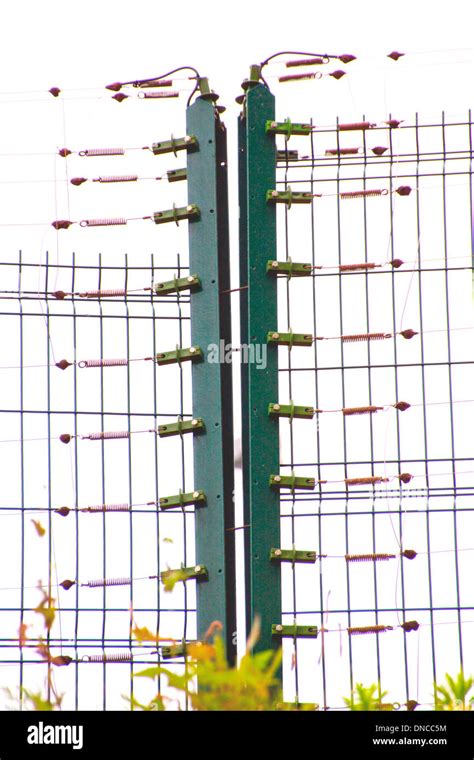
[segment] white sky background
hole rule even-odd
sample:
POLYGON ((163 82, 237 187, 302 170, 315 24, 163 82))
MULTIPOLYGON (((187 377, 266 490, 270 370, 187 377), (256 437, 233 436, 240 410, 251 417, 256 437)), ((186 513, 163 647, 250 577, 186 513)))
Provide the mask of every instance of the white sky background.
MULTIPOLYGON (((270 86, 286 109, 277 116, 305 120, 310 116, 329 124, 337 116, 347 121, 358 120, 364 112, 373 122, 391 113, 400 118, 418 111, 437 118, 443 108, 449 115, 466 117, 472 89, 471 36, 468 2, 450 2, 448 15, 441 16, 427 3, 341 2, 337 4, 293 6, 283 3, 182 3, 171 10, 140 0, 130 5, 119 2, 92 3, 87 1, 79 3, 46 2, 42 4, 19 2, 3 11, 0 92, 46 91, 52 86, 68 89, 103 86, 111 82, 156 76, 179 65, 190 64, 206 75, 228 109, 224 119, 229 132, 230 190, 234 274, 237 278, 236 121, 239 109, 234 100, 251 65, 282 49, 357 55, 358 61, 343 67, 349 74, 339 82, 329 79, 287 89, 269 80, 270 86), (396 64, 384 57, 394 49, 407 53, 428 51, 426 55, 407 56, 396 64)), ((1 107, 4 151, 54 150, 65 143, 72 149, 119 145, 143 145, 184 132, 184 95, 168 103, 68 101, 63 112, 60 99, 1 107)), ((185 186, 147 183, 133 194, 126 189, 113 194, 90 184, 54 195, 50 186, 23 187, 1 192, 0 221, 46 221, 58 218, 141 216, 169 206, 169 198, 185 201, 185 186)), ((107 256, 128 252, 133 262, 147 258, 152 250, 166 255, 167 244, 178 250, 175 234, 145 223, 119 230, 71 230, 58 237, 52 228, 2 230, 2 247, 14 255, 20 246, 30 258, 38 251, 38 262, 48 248, 52 255, 77 249, 85 259, 100 250, 107 256)), ((182 159, 153 158, 136 152, 119 164, 71 162, 70 176, 148 172, 148 167, 159 166, 150 176, 184 164, 182 159)), ((49 158, 4 162, 3 173, 23 177, 53 177, 54 162, 49 158)), ((56 358, 69 357, 70 335, 54 340, 56 358)), ((147 338, 135 335, 132 356, 148 355, 147 338)), ((110 501, 123 501, 120 480, 110 485, 110 501)), ((91 338, 88 359, 96 356, 95 338, 91 338)), ((93 550, 89 577, 101 577, 99 568, 93 570, 93 550)), ((358 680, 375 680, 374 674, 357 673, 358 680)), ((186 227, 179 231, 181 246, 185 249, 186 227)), ((117 556, 114 576, 124 574, 117 556)), ((109 356, 122 356, 123 350, 108 350, 109 356)), ((92 484, 90 499, 100 502, 92 484)), ((151 563, 142 562, 145 575, 151 563)))

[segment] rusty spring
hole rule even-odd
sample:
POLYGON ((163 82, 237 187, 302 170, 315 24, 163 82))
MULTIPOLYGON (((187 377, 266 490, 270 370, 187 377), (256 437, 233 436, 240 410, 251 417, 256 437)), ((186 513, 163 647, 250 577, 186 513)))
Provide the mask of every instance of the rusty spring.
POLYGON ((101 176, 92 180, 93 182, 106 183, 129 182, 134 182, 138 180, 138 175, 114 175, 112 176, 107 176, 103 177, 101 176))
POLYGON ((342 408, 342 412, 345 416, 365 414, 366 413, 376 413, 376 412, 384 409, 384 407, 376 406, 367 406, 363 407, 347 408, 342 408))
POLYGON ((82 658, 82 662, 99 663, 130 663, 132 660, 132 656, 130 652, 125 653, 106 654, 96 655, 84 655, 82 658))
POLYGON ((109 156, 124 155, 126 151, 122 148, 102 148, 98 149, 87 149, 78 152, 80 156, 94 157, 101 156, 109 156))
POLYGON ((128 221, 124 218, 109 218, 107 219, 89 219, 80 221, 80 226, 83 227, 108 226, 126 225, 128 221))
POLYGON ((320 79, 323 75, 319 72, 313 73, 309 72, 307 73, 297 74, 280 76, 278 79, 279 82, 284 82, 300 80, 316 79, 320 79))
POLYGON ((347 478, 343 480, 347 486, 359 485, 374 484, 389 482, 389 478, 384 477, 380 476, 367 476, 369 477, 353 478, 347 478))
POLYGON ((365 130, 373 128, 377 125, 376 124, 365 121, 364 122, 350 123, 338 124, 337 128, 340 131, 352 131, 365 130))
POLYGON ((128 366, 128 359, 92 359, 90 360, 82 360, 78 362, 78 366, 81 368, 113 367, 114 366, 128 366))
POLYGON ((324 152, 326 156, 349 155, 355 155, 359 154, 363 152, 361 146, 356 148, 342 148, 328 149, 324 152))
POLYGON ((386 189, 371 189, 369 190, 360 190, 356 191, 342 192, 339 194, 342 199, 352 199, 364 197, 368 197, 385 196, 390 192, 386 189))
POLYGON ((289 68, 294 67, 326 64, 329 63, 329 58, 326 56, 322 57, 318 57, 302 59, 292 60, 286 62, 286 67, 289 68))
POLYGON ((109 432, 99 432, 81 436, 81 439, 97 440, 118 439, 124 439, 130 437, 130 431, 111 431, 109 432))
POLYGON ((394 630, 392 626, 379 625, 367 626, 350 627, 346 629, 349 635, 359 635, 377 633, 381 633, 394 630))
POLYGON ((112 289, 110 290, 100 290, 88 291, 78 294, 82 298, 93 298, 116 297, 121 297, 126 295, 126 289, 112 289))
POLYGON ((82 512, 93 513, 116 512, 126 512, 130 511, 130 504, 112 504, 108 505, 102 504, 104 505, 99 505, 89 506, 85 508, 78 510, 82 512))
POLYGON ((338 268, 340 272, 349 271, 354 271, 363 270, 361 271, 369 270, 377 268, 380 268, 384 265, 373 263, 361 263, 357 264, 347 264, 339 265, 338 268))
POLYGON ((358 555, 346 554, 345 557, 346 562, 358 562, 381 561, 386 561, 397 556, 393 554, 379 553, 370 553, 368 554, 362 554, 358 555))
POLYGON ((102 579, 92 580, 81 584, 81 586, 93 588, 100 587, 116 586, 131 585, 133 579, 129 578, 113 578, 111 579, 102 579))
POLYGON ((172 79, 155 79, 148 82, 142 82, 134 86, 136 86, 143 88, 166 87, 170 87, 174 84, 172 79))
MULTIPOLYGON (((368 553, 366 554, 346 554, 345 557, 346 562, 357 562, 384 561, 398 557, 394 554, 380 553, 368 553)), ((414 559, 418 554, 413 550, 404 550, 398 555, 410 559, 414 559)))
POLYGON ((177 91, 162 92, 156 91, 158 92, 140 92, 137 96, 141 99, 158 99, 175 98, 179 97, 179 92, 177 91))
POLYGON ((344 335, 340 337, 343 342, 360 342, 368 340, 380 340, 390 338, 393 336, 388 333, 381 333, 370 333, 364 334, 344 335))

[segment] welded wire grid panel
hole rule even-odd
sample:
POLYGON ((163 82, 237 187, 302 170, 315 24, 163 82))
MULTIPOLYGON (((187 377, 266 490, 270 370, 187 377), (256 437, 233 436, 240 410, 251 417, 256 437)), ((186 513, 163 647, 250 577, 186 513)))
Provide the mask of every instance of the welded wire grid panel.
POLYGON ((186 183, 168 184, 166 172, 186 165, 185 153, 160 156, 143 147, 185 129, 184 109, 167 111, 164 104, 133 98, 119 119, 111 94, 93 96, 93 106, 86 98, 57 101, 37 96, 38 133, 25 145, 23 102, 3 107, 8 115, 1 158, 2 191, 0 284, 1 346, 0 442, 2 469, 1 505, 0 678, 3 706, 19 708, 21 690, 53 699, 63 693, 63 709, 129 709, 131 696, 145 703, 156 694, 156 684, 131 676, 147 664, 160 662, 159 646, 196 637, 194 582, 177 584, 172 593, 165 592, 159 576, 163 569, 194 565, 194 506, 161 511, 160 498, 193 490, 192 435, 158 436, 160 426, 191 419, 190 361, 160 367, 156 355, 190 346, 189 289, 158 296, 153 284, 188 277, 187 223, 156 226, 150 216, 158 210, 186 206, 186 183), (118 143, 134 149, 97 157, 87 152, 87 146, 110 146, 118 143), (76 222, 97 217, 138 220, 92 228, 76 222), (136 626, 158 634, 165 640, 138 642, 131 630, 136 626), (138 174, 142 180, 99 182, 99 178, 138 174), (57 230, 51 224, 60 219, 75 223, 57 230), (163 134, 154 131, 159 111, 163 134))
POLYGON ((471 283, 472 271, 472 122, 470 114, 455 121, 442 114, 430 123, 417 115, 400 123, 390 118, 378 123, 359 116, 352 124, 336 123, 323 127, 301 117, 307 136, 277 137, 279 156, 276 187, 268 200, 278 204, 278 263, 269 266, 279 281, 279 321, 268 350, 279 350, 279 386, 280 422, 280 476, 301 478, 281 487, 281 549, 313 551, 313 563, 282 562, 283 624, 290 626, 289 637, 283 639, 285 700, 317 703, 321 708, 340 709, 356 684, 380 683, 384 702, 399 706, 413 700, 428 709, 433 707, 433 681, 463 668, 467 674, 474 670, 472 639, 474 600, 472 586, 474 461, 472 444, 474 359, 471 283), (293 624, 319 627, 318 638, 296 638, 293 624))

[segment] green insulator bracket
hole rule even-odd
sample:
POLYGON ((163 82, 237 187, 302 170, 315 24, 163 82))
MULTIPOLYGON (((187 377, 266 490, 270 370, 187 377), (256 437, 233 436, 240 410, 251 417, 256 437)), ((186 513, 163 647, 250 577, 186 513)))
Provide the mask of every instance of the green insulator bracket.
POLYGON ((292 123, 288 117, 284 122, 280 122, 269 120, 266 121, 265 129, 267 134, 279 135, 283 135, 288 139, 292 136, 307 136, 311 134, 312 130, 311 124, 296 123, 292 123))
POLYGON ((296 476, 293 475, 287 476, 276 474, 270 475, 269 486, 275 489, 288 488, 293 491, 297 489, 308 490, 314 490, 315 486, 315 479, 310 477, 296 476))
POLYGON ((271 345, 282 345, 291 347, 296 346, 309 347, 313 345, 313 336, 309 334, 296 334, 291 331, 287 333, 282 333, 271 331, 269 331, 267 335, 267 343, 271 345))
POLYGON ((193 346, 189 348, 182 348, 176 347, 175 351, 162 352, 156 354, 156 363, 160 366, 172 364, 181 364, 181 362, 190 361, 202 361, 204 357, 202 349, 198 346, 193 346))
POLYGON ((202 418, 195 418, 188 421, 179 420, 175 423, 164 424, 158 427, 158 435, 163 438, 177 435, 182 436, 183 434, 192 433, 196 434, 205 432, 205 426, 202 418))
POLYGON ((278 548, 272 548, 270 551, 270 560, 273 561, 297 563, 308 563, 313 564, 316 562, 317 556, 315 551, 293 550, 295 549, 286 550, 278 548))
POLYGON ((312 272, 312 265, 309 263, 297 263, 290 260, 286 261, 280 262, 279 261, 269 260, 267 263, 266 270, 268 274, 280 275, 287 275, 289 278, 294 277, 311 276, 312 272))
POLYGON ((158 142, 152 144, 152 152, 156 155, 160 155, 168 153, 173 153, 176 155, 178 151, 185 150, 191 152, 197 150, 199 146, 197 138, 192 135, 187 135, 182 138, 174 138, 172 135, 170 140, 158 142))
POLYGON ((201 281, 198 275, 190 275, 183 278, 178 278, 174 277, 173 280, 168 281, 155 284, 153 288, 157 295, 167 295, 186 290, 194 291, 201 289, 201 281))
POLYGON ((160 579, 164 582, 171 580, 175 582, 181 581, 184 582, 191 580, 204 581, 208 579, 208 572, 206 566, 197 564, 199 565, 188 567, 184 567, 162 571, 160 574, 160 579))
POLYGON ((176 207, 174 204, 172 209, 153 213, 153 219, 156 225, 169 222, 174 222, 179 226, 179 222, 184 220, 195 221, 200 218, 200 212, 198 206, 195 204, 189 204, 185 207, 176 207))
POLYGON ((317 638, 318 634, 318 626, 296 625, 292 625, 272 624, 272 635, 284 638, 317 638))
POLYGON ((250 68, 249 78, 243 81, 241 85, 243 90, 246 91, 250 88, 254 87, 259 84, 261 76, 261 65, 253 64, 250 68))
POLYGON ((200 94, 199 96, 201 99, 210 101, 214 103, 219 99, 219 95, 210 89, 209 81, 207 77, 199 77, 197 80, 198 87, 200 94))
POLYGON ((268 407, 268 413, 270 417, 275 418, 283 417, 291 419, 295 418, 300 419, 311 419, 314 417, 315 409, 311 406, 302 406, 296 405, 292 402, 289 404, 270 403, 268 407))
POLYGON ((299 160, 299 155, 297 150, 277 150, 276 158, 277 162, 293 162, 299 160))
POLYGON ((168 170, 166 174, 167 174, 167 178, 170 183, 174 182, 183 181, 187 179, 187 168, 180 168, 173 170, 168 170))
POLYGON ((188 645, 197 642, 189 641, 160 647, 160 655, 163 660, 167 660, 180 657, 185 657, 187 654, 187 649, 188 645))
POLYGON ((197 507, 202 507, 206 505, 206 495, 202 489, 187 493, 179 492, 179 494, 159 498, 159 506, 161 510, 167 510, 175 508, 181 508, 193 505, 197 507))
POLYGON ((266 198, 267 202, 276 203, 281 203, 286 204, 290 209, 293 204, 310 204, 313 198, 313 194, 309 192, 294 192, 289 186, 283 191, 279 191, 275 189, 271 189, 267 190, 266 198))

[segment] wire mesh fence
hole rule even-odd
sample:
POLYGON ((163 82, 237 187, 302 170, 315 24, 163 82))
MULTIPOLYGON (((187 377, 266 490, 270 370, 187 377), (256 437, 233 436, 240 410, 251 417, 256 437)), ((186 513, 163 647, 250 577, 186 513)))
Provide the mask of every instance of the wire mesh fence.
POLYGON ((108 708, 119 705, 121 692, 130 693, 132 665, 157 660, 157 643, 139 647, 131 632, 134 625, 146 626, 179 641, 195 637, 195 593, 186 586, 169 595, 163 593, 160 572, 180 561, 185 566, 194 564, 194 505, 166 511, 164 499, 172 493, 193 491, 192 443, 187 436, 168 439, 159 436, 162 425, 191 420, 190 376, 185 363, 168 366, 158 364, 162 352, 189 345, 189 296, 178 294, 156 298, 150 290, 152 283, 189 275, 180 258, 164 267, 152 254, 146 266, 102 258, 80 265, 75 256, 53 268, 47 258, 39 271, 37 262, 22 255, 1 265, 3 286, 10 294, 2 300, 3 337, 2 342, 2 459, 6 474, 2 497, 2 557, 4 586, 2 594, 4 684, 32 687, 42 675, 38 666, 37 637, 42 635, 52 657, 67 657, 66 668, 55 667, 55 681, 73 707, 91 707, 108 708), (56 600, 56 620, 46 635, 35 622, 35 610, 41 597, 38 584, 56 600), (121 659, 129 665, 91 665, 94 661, 121 659), (24 625, 25 643, 19 650, 18 633, 24 625), (56 297, 50 291, 53 274, 56 297))
POLYGON ((277 206, 278 238, 276 261, 268 263, 269 273, 278 278, 279 325, 269 326, 269 348, 279 352, 279 399, 272 399, 270 414, 280 421, 281 548, 311 551, 312 563, 301 557, 282 564, 283 624, 290 626, 285 641, 285 692, 289 701, 316 702, 324 709, 342 708, 356 683, 380 683, 392 704, 433 704, 433 681, 464 667, 470 673, 474 665, 470 636, 473 601, 471 590, 473 457, 472 446, 472 394, 473 364, 471 279, 472 275, 472 121, 469 113, 465 119, 426 121, 418 115, 401 123, 389 116, 383 124, 362 119, 320 127, 315 119, 274 122, 268 128, 279 135, 277 181, 267 197, 277 206), (319 640, 303 640, 294 625, 319 626, 319 640))
MULTIPOLYGON (((194 515, 203 494, 195 491, 193 472, 193 425, 190 306, 191 294, 187 224, 161 226, 161 208, 172 208, 170 221, 184 219, 188 199, 185 180, 186 152, 175 137, 170 157, 164 143, 157 143, 150 112, 143 114, 141 99, 118 121, 110 95, 94 102, 91 123, 84 122, 84 103, 42 102, 37 107, 42 127, 26 155, 21 132, 6 105, 9 120, 2 169, 2 220, 3 252, 0 264, 1 356, 1 441, 3 485, 1 496, 2 634, 0 644, 2 703, 10 707, 24 707, 27 693, 53 699, 62 693, 61 709, 126 709, 132 697, 148 701, 157 691, 143 679, 133 679, 133 672, 167 657, 169 667, 183 669, 168 646, 197 638, 195 583, 180 583, 168 594, 160 576, 167 569, 193 566, 196 562, 194 515), (111 145, 110 124, 114 123, 114 138, 133 147, 76 149, 75 144, 111 145), (157 640, 137 638, 133 629, 147 629, 157 640), (20 227, 25 250, 16 251, 20 227), (150 205, 150 181, 154 181, 154 197, 150 205)), ((185 129, 184 118, 166 112, 160 99, 163 129, 185 129)))
POLYGON ((360 118, 321 125, 318 119, 292 120, 278 115, 288 101, 278 99, 276 118, 267 86, 249 79, 240 120, 241 332, 239 355, 242 362, 243 524, 235 526, 232 454, 231 371, 224 354, 231 339, 225 132, 209 92, 189 109, 181 137, 155 143, 136 114, 153 93, 146 85, 114 136, 125 148, 83 147, 110 144, 111 111, 126 85, 109 85, 106 102, 78 132, 72 111, 85 105, 55 101, 47 146, 27 146, 9 121, 10 150, 3 164, 1 233, 6 244, 0 262, 1 361, 0 447, 4 474, 0 505, 2 566, 0 668, 7 704, 22 706, 21 693, 41 694, 47 672, 46 697, 64 693, 63 709, 115 709, 152 698, 157 686, 132 677, 139 667, 162 661, 183 672, 187 643, 203 636, 213 620, 220 619, 231 660, 235 649, 235 598, 246 597, 247 629, 255 612, 263 618, 259 647, 283 645, 284 700, 340 710, 356 683, 379 683, 388 707, 433 706, 432 683, 447 672, 474 669, 469 630, 474 621, 472 591, 473 465, 472 218, 472 118, 360 118), (247 585, 235 577, 234 530, 245 532, 237 559, 246 565, 247 585), (177 583, 169 594, 161 573, 183 568, 193 583, 177 583), (23 230, 25 249, 17 253, 16 228, 23 230), (176 155, 172 163, 155 168, 163 153, 176 155), (145 628, 153 634, 143 641, 135 632, 145 628), (145 190, 153 180, 153 206, 145 190), (182 189, 189 170, 190 196, 182 189), (37 192, 48 181, 53 192, 37 192), (204 355, 213 347, 219 359, 204 355))

